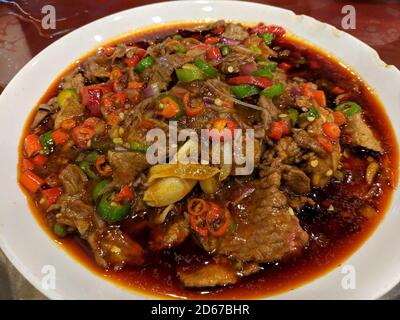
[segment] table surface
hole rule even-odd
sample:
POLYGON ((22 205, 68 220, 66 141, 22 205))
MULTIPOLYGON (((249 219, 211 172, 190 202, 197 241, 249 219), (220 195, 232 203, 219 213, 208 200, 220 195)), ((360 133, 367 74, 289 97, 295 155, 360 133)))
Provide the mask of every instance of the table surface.
MULTIPOLYGON (((110 14, 130 8, 159 1, 100 0, 19 0, 12 1, 0 0, 0 93, 20 68, 39 52, 56 40, 71 31, 85 24, 110 14), (56 8, 57 26, 56 30, 45 30, 41 29, 42 7, 46 5, 52 5, 56 8)), ((344 14, 340 13, 344 5, 353 5, 356 11, 356 29, 346 31, 363 41, 375 49, 386 63, 396 65, 400 70, 400 2, 395 0, 382 0, 378 1, 370 0, 361 1, 337 0, 271 0, 267 1, 256 1, 289 9, 298 14, 304 14, 342 29, 341 24, 344 14)), ((46 299, 29 284, 7 260, 0 250, 0 299, 46 299)), ((400 285, 386 295, 382 299, 400 299, 400 285)))

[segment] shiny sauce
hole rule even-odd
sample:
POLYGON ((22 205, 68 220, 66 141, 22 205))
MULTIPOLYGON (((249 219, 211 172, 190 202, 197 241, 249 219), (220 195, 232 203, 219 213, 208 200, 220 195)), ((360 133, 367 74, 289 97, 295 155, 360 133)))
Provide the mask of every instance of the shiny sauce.
MULTIPOLYGON (((311 196, 317 205, 304 207, 298 215, 301 224, 310 236, 310 243, 302 254, 287 261, 264 265, 262 272, 243 278, 233 286, 211 289, 187 289, 182 286, 176 275, 176 268, 202 263, 210 257, 191 240, 187 239, 181 246, 158 253, 153 253, 144 266, 138 267, 129 267, 117 272, 104 270, 95 264, 92 254, 85 243, 77 237, 57 238, 47 226, 44 213, 39 210, 33 198, 27 195, 28 202, 36 219, 51 238, 78 261, 94 273, 122 287, 148 295, 172 298, 216 299, 244 299, 264 297, 281 293, 298 287, 323 275, 338 266, 365 242, 379 224, 389 206, 393 190, 397 183, 398 149, 396 139, 389 120, 380 102, 367 85, 353 72, 325 53, 295 38, 287 36, 275 44, 278 51, 290 50, 290 57, 279 55, 276 61, 293 63, 295 59, 303 57, 308 61, 313 61, 314 68, 304 68, 301 63, 291 72, 308 80, 324 79, 347 89, 355 85, 359 86, 359 94, 356 101, 363 106, 366 119, 380 141, 385 152, 380 161, 385 167, 385 176, 379 186, 378 195, 367 203, 378 212, 374 216, 366 218, 359 211, 362 196, 367 192, 369 187, 365 181, 365 171, 370 155, 364 150, 353 150, 357 157, 351 154, 342 162, 352 168, 352 174, 341 182, 333 180, 323 189, 314 190, 311 196), (335 214, 328 212, 331 206, 336 209, 335 214)), ((188 24, 168 26, 152 30, 147 30, 112 42, 140 43, 140 41, 161 39, 180 30, 188 24)), ((44 103, 57 94, 57 88, 63 76, 78 65, 74 64, 56 79, 37 105, 44 103)), ((233 183, 223 187, 224 191, 218 195, 221 199, 228 198, 235 186, 233 183)), ((129 219, 122 224, 121 228, 129 234, 137 224, 129 219)), ((23 137, 25 137, 37 108, 35 108, 27 122, 23 137)), ((141 239, 134 238, 146 244, 148 235, 144 232, 141 239)), ((332 97, 328 97, 328 106, 333 105, 332 97)), ((22 140, 20 146, 20 160, 22 157, 22 140)))

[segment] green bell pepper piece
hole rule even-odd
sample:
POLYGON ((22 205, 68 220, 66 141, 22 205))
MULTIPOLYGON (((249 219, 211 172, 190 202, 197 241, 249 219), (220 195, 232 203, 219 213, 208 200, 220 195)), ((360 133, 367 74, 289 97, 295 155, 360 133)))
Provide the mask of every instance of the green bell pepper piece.
POLYGON ((267 97, 272 98, 279 96, 284 93, 285 89, 285 87, 283 84, 279 83, 280 84, 275 84, 268 88, 266 88, 260 92, 264 95, 267 97))
POLYGON ((239 99, 240 99, 254 95, 259 94, 261 90, 257 87, 252 85, 248 85, 244 84, 245 85, 239 85, 231 87, 231 89, 235 96, 239 99))
POLYGON ((184 68, 180 69, 177 69, 175 70, 178 80, 182 82, 190 82, 196 80, 202 80, 204 79, 204 75, 202 71, 197 68, 196 69, 192 68, 184 68))
POLYGON ((207 63, 201 59, 199 58, 195 58, 194 61, 195 66, 199 68, 202 72, 211 77, 215 77, 218 75, 218 71, 212 66, 207 63))

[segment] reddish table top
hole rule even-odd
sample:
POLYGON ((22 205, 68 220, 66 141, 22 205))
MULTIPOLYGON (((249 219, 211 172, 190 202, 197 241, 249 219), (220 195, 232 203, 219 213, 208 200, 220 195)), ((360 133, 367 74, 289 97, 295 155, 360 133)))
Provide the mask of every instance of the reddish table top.
MULTIPOLYGON (((38 0, 34 1, 28 0, 0 0, 0 93, 7 84, 21 67, 40 51, 57 39, 69 32, 87 23, 112 13, 137 6, 156 2, 158 1, 98 0, 38 0), (42 30, 41 25, 41 20, 44 15, 41 11, 44 5, 52 5, 56 8, 57 26, 56 30, 42 30)), ((343 16, 342 9, 344 5, 353 5, 356 11, 356 30, 345 30, 365 42, 378 51, 381 57, 386 63, 395 65, 400 68, 400 2, 393 0, 382 0, 378 1, 372 0, 360 1, 338 0, 266 0, 260 2, 275 5, 292 10, 298 14, 305 14, 333 25, 340 29, 343 16)))

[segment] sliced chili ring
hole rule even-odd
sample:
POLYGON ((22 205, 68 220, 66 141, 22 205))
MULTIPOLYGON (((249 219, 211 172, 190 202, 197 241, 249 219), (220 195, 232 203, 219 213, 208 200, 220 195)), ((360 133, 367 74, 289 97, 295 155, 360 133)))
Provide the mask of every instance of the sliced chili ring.
POLYGON ((192 216, 194 215, 190 216, 190 221, 192 229, 202 236, 205 237, 209 236, 208 235, 208 231, 206 223, 203 216, 197 215, 199 216, 192 216))
POLYGON ((230 226, 232 220, 230 211, 226 208, 223 208, 213 202, 209 202, 210 209, 206 216, 206 222, 207 228, 210 234, 216 237, 220 237, 224 235, 228 230, 230 226), (216 224, 219 227, 215 228, 216 224))
POLYGON ((187 206, 189 214, 193 216, 199 216, 204 214, 208 212, 209 208, 209 206, 206 201, 200 198, 193 198, 188 201, 188 205, 187 206))

